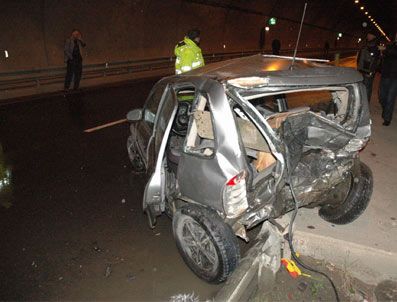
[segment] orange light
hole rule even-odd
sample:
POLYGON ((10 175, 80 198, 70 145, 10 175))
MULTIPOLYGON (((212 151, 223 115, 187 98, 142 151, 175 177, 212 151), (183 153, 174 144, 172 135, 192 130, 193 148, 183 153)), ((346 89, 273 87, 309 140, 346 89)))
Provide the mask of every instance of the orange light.
POLYGON ((275 71, 280 70, 281 67, 282 69, 282 65, 279 63, 273 63, 269 64, 267 67, 266 65, 266 69, 261 69, 264 71, 275 71))

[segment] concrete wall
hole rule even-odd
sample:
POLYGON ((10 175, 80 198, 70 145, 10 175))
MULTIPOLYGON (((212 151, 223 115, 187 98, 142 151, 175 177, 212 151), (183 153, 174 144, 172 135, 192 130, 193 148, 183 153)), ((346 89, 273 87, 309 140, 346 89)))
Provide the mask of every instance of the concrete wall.
MULTIPOLYGON (((63 42, 70 34, 72 28, 80 28, 87 45, 84 60, 84 64, 172 56, 174 45, 183 38, 184 34, 189 28, 198 27, 202 32, 202 48, 204 53, 241 51, 258 49, 261 29, 266 26, 267 14, 281 17, 266 35, 265 48, 270 49, 271 41, 275 38, 281 39, 282 49, 294 47, 299 25, 298 21, 303 7, 303 1, 270 0, 220 1, 215 3, 233 4, 232 9, 222 5, 202 4, 197 1, 171 0, 114 0, 110 1, 88 0, 75 1, 61 0, 2 0, 0 12, 0 72, 5 71, 63 66, 63 42), (5 59, 4 50, 8 50, 9 58, 5 59)), ((319 17, 319 11, 325 7, 313 4, 312 8, 309 7, 306 22, 304 27, 300 47, 305 48, 322 48, 327 40, 333 48, 336 35, 335 31, 326 30, 322 27, 335 26, 332 11, 319 17)), ((357 37, 346 37, 339 42, 339 47, 352 47, 356 45, 357 37)))

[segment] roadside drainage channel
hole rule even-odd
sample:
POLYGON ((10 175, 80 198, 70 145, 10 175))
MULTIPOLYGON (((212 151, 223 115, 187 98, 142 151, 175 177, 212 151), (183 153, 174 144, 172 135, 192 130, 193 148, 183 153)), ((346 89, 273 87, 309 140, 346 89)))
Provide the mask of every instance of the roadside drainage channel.
POLYGON ((393 252, 389 252, 382 250, 342 240, 301 231, 297 230, 294 233, 294 246, 296 251, 306 256, 321 260, 325 260, 333 264, 340 269, 348 271, 352 276, 361 280, 366 283, 375 285, 387 279, 397 280, 397 254, 393 252))

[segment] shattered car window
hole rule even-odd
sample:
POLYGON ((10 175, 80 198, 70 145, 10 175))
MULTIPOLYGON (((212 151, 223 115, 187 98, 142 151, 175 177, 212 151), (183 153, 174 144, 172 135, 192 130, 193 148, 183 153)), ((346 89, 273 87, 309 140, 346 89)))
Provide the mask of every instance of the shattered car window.
POLYGON ((166 84, 164 84, 160 83, 155 86, 152 91, 146 103, 146 105, 144 113, 144 119, 151 128, 153 128, 154 123, 156 114, 163 94, 166 86, 166 84))

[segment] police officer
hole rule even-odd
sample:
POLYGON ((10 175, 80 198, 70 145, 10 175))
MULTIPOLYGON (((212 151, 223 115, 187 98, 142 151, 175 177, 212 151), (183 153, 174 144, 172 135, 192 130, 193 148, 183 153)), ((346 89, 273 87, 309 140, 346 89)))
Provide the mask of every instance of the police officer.
POLYGON ((175 51, 174 51, 176 58, 175 66, 175 70, 176 74, 180 74, 204 66, 204 61, 201 50, 199 46, 200 38, 200 31, 197 29, 193 29, 188 32, 183 41, 180 41, 175 47, 175 51))
POLYGON ((378 68, 380 56, 380 51, 377 44, 377 38, 373 33, 368 33, 366 39, 366 44, 360 50, 357 59, 357 67, 358 71, 360 71, 363 76, 363 82, 366 88, 368 101, 372 100, 371 99, 373 82, 375 75, 377 67, 378 68))

